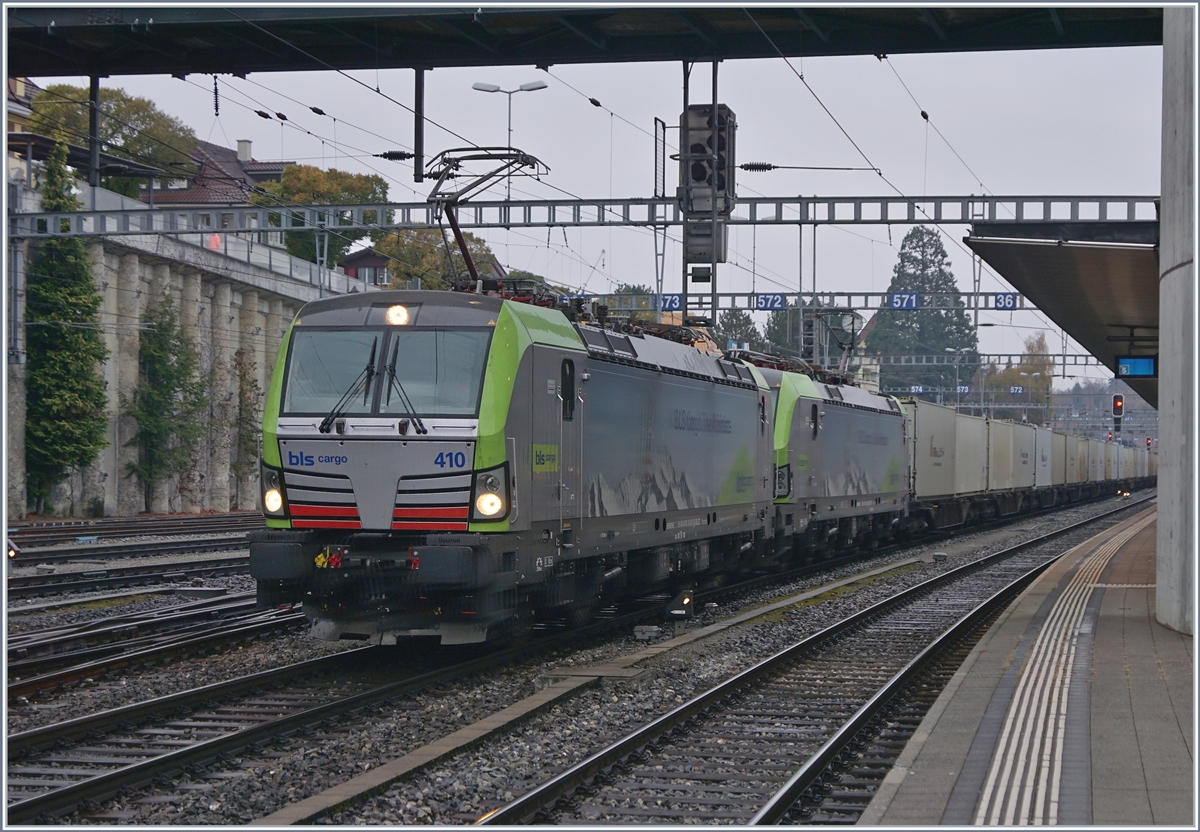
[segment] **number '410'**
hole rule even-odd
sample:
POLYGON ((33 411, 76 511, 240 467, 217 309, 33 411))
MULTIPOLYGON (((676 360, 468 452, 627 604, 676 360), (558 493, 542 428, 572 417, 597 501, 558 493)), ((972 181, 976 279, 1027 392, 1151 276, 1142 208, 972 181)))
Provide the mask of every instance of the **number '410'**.
POLYGON ((465 454, 461 452, 441 452, 435 458, 433 464, 441 468, 465 468, 467 464, 465 454))

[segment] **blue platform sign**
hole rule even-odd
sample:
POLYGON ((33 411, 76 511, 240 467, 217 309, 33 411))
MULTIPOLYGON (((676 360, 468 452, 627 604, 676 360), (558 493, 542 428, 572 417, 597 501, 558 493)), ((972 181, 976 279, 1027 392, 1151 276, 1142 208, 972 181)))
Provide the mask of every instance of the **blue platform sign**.
POLYGON ((889 305, 892 310, 901 310, 918 309, 920 306, 920 294, 916 292, 893 292, 889 294, 889 305))
POLYGON ((1018 293, 996 292, 994 296, 995 309, 1000 310, 1013 310, 1018 308, 1018 293))
POLYGON ((783 293, 759 293, 755 295, 755 308, 758 310, 781 310, 785 308, 785 302, 783 293))
POLYGON ((682 307, 682 295, 678 293, 672 294, 664 294, 661 296, 662 302, 662 311, 680 311, 682 307))
POLYGON ((1124 378, 1157 378, 1157 356, 1117 356, 1117 376, 1124 378))

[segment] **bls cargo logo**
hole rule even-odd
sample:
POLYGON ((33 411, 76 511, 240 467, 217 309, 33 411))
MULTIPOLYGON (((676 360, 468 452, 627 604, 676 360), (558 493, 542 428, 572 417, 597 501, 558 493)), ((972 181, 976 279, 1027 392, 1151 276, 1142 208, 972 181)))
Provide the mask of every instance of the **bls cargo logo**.
POLYGON ((348 457, 340 455, 325 455, 315 456, 311 454, 288 451, 288 465, 299 467, 311 467, 318 463, 340 465, 344 464, 348 461, 348 457))

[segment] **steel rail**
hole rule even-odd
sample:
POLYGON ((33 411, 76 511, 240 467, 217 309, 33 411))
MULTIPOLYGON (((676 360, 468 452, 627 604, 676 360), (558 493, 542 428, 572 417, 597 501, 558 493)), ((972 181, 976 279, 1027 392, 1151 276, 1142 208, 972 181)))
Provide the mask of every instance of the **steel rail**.
MULTIPOLYGON (((901 606, 933 589, 1027 550, 1154 499, 1148 497, 973 561, 908 589, 858 612, 783 650, 705 692, 596 753, 519 798, 482 816, 476 823, 492 825, 529 823, 563 797, 607 770, 620 761, 640 752, 656 740, 740 691, 777 672, 779 668, 808 653, 817 651, 840 635, 893 608, 901 606)), ((1048 565, 1061 555, 1047 560, 1048 565)))
POLYGON ((245 549, 249 546, 245 535, 232 532, 222 536, 187 540, 165 539, 109 544, 82 543, 79 548, 38 548, 22 550, 15 560, 17 565, 26 565, 31 562, 44 563, 54 563, 86 560, 90 558, 113 559, 245 549))
POLYGON ((89 591, 118 587, 158 583, 168 583, 188 578, 247 573, 249 568, 249 556, 235 556, 211 560, 158 564, 151 566, 112 568, 98 568, 94 570, 30 576, 8 576, 7 596, 10 600, 57 593, 89 591))
MULTIPOLYGON (((242 601, 227 606, 219 615, 205 615, 201 612, 190 614, 180 622, 159 631, 136 635, 136 627, 129 627, 130 637, 120 638, 122 625, 99 632, 97 638, 107 637, 104 641, 88 642, 86 633, 31 643, 31 650, 23 646, 10 647, 10 657, 7 665, 9 677, 25 678, 49 673, 59 668, 68 667, 142 650, 162 650, 164 657, 172 656, 181 640, 198 636, 219 636, 245 624, 266 620, 280 622, 281 618, 276 611, 257 610, 255 600, 242 601)), ((300 621, 288 619, 287 627, 300 621)))
POLYGON ((243 623, 231 629, 211 632, 172 643, 143 649, 113 657, 88 662, 25 679, 7 683, 7 692, 9 699, 60 687, 93 676, 156 661, 173 654, 210 647, 226 642, 260 635, 284 628, 300 625, 303 621, 303 613, 297 611, 284 614, 272 619, 248 624, 243 623))
POLYGON ((238 512, 224 515, 205 515, 129 518, 104 518, 89 520, 15 522, 8 525, 8 537, 21 546, 61 542, 71 542, 81 537, 107 538, 146 535, 193 534, 224 530, 238 531, 247 526, 262 528, 264 524, 261 512, 238 512))

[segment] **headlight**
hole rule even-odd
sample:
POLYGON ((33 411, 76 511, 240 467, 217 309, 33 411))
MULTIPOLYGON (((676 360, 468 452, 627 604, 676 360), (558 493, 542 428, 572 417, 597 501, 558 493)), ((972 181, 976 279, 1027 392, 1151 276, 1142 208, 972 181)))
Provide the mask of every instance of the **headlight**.
POLYGON ((285 504, 280 472, 276 469, 268 466, 260 459, 260 484, 262 491, 264 513, 268 515, 280 516, 285 514, 285 504))
POLYGON ((385 317, 387 325, 401 326, 409 324, 410 317, 408 308, 402 305, 392 305, 386 310, 385 317))
POLYGON ((511 499, 507 464, 488 470, 476 473, 473 490, 472 517, 476 520, 501 520, 508 516, 511 506, 511 499))
POLYGON ((492 517, 502 512, 504 508, 504 500, 498 495, 489 491, 483 493, 478 496, 475 502, 475 508, 481 514, 488 517, 492 517))

